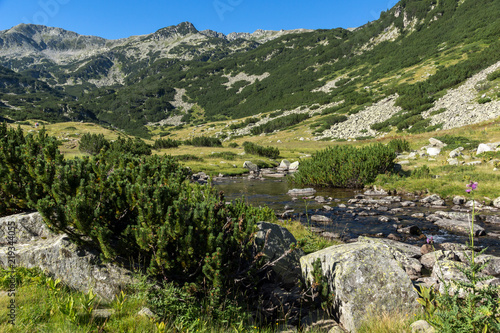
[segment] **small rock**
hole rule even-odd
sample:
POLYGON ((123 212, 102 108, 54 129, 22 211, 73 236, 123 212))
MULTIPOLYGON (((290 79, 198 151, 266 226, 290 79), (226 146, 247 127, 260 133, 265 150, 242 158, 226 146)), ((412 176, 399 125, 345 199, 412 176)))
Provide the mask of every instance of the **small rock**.
POLYGON ((424 218, 424 213, 415 213, 411 215, 411 217, 418 218, 424 218))
POLYGON ((447 160, 448 164, 451 165, 458 165, 460 164, 458 160, 459 159, 453 158, 451 158, 447 160))
POLYGON ((316 192, 316 190, 312 188, 307 188, 303 189, 293 189, 288 191, 287 194, 293 196, 305 196, 314 195, 316 192))
POLYGON ((316 196, 315 199, 316 202, 321 203, 325 203, 326 201, 324 197, 322 196, 316 196))
POLYGON ((427 321, 423 320, 420 320, 415 322, 410 325, 411 329, 411 333, 433 333, 436 331, 435 330, 427 321))
POLYGON ((390 234, 386 237, 391 240, 397 241, 401 241, 401 238, 400 237, 396 235, 391 233, 392 234, 390 234))
POLYGON ((453 200, 453 204, 458 205, 464 204, 466 201, 465 197, 461 196, 454 196, 453 200))
POLYGON ((333 220, 325 216, 321 215, 313 215, 310 217, 311 221, 315 222, 324 223, 329 223, 333 220))
POLYGON ((245 168, 249 170, 249 171, 258 172, 259 169, 257 165, 256 165, 250 161, 245 161, 243 165, 243 168, 245 168))
POLYGON ((434 147, 437 147, 442 148, 447 146, 448 145, 439 140, 434 138, 430 138, 429 141, 430 145, 434 147))
POLYGON ((289 166, 289 170, 298 170, 300 162, 299 164, 299 161, 297 161, 292 163, 289 166))
POLYGON ((430 244, 426 244, 422 245, 422 246, 420 250, 422 255, 424 255, 430 253, 434 251, 434 247, 430 244))
POLYGON ((324 210, 329 211, 333 210, 333 208, 331 206, 325 205, 323 207, 324 210))
POLYGON ((493 202, 493 206, 497 208, 500 208, 500 197, 496 198, 493 202))
POLYGON ((413 226, 410 226, 398 229, 398 232, 401 233, 418 236, 422 234, 422 232, 418 226, 413 226))
POLYGON ((462 147, 460 147, 450 152, 449 155, 450 158, 455 158, 463 155, 462 151, 465 149, 462 147))
POLYGON ((420 200, 421 203, 431 203, 435 201, 443 199, 438 195, 436 194, 432 194, 420 200))
POLYGON ((441 148, 434 147, 430 147, 429 149, 428 147, 426 151, 429 156, 438 156, 440 153, 441 152, 441 148))
POLYGON ((284 168, 285 170, 289 170, 288 169, 290 165, 292 163, 285 159, 283 160, 282 160, 279 166, 279 168, 284 168))
POLYGON ((150 318, 154 318, 155 316, 155 315, 149 308, 145 307, 143 307, 138 313, 139 316, 142 316, 150 318))

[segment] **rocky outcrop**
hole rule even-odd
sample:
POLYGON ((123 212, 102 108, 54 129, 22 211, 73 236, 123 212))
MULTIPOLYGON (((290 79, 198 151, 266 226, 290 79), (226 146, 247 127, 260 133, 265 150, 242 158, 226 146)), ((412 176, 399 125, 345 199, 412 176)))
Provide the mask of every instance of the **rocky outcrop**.
POLYGON ((263 255, 267 263, 276 274, 279 280, 286 286, 295 286, 301 278, 301 272, 299 264, 300 257, 305 253, 300 249, 293 249, 297 242, 294 236, 287 229, 276 224, 265 222, 258 222, 258 230, 255 237, 255 243, 258 249, 263 255))
POLYGON ((338 318, 340 323, 350 332, 356 332, 362 323, 368 316, 382 312, 402 311, 404 313, 414 313, 417 306, 416 300, 417 294, 410 279, 387 245, 374 243, 357 242, 355 243, 333 246, 300 258, 303 275, 309 282, 313 282, 313 264, 318 258, 321 262, 322 275, 327 279, 330 291, 334 294, 334 300, 335 314, 338 318))
MULTIPOLYGON (((0 219, 0 230, 5 233, 6 225, 16 225, 18 241, 15 245, 15 251, 16 266, 29 268, 38 267, 55 279, 59 279, 70 288, 85 292, 92 288, 94 292, 104 300, 111 301, 120 291, 133 282, 133 277, 130 271, 112 264, 105 264, 99 258, 99 254, 71 243, 65 234, 54 235, 47 229, 39 213, 19 214, 0 219)), ((0 265, 4 268, 8 267, 8 246, 3 244, 0 248, 0 265)))

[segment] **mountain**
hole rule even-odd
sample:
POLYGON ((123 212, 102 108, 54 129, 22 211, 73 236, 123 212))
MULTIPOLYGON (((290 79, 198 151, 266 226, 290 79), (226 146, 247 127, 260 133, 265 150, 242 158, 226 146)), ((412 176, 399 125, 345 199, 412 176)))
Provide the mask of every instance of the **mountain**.
POLYGON ((484 119, 470 115, 487 113, 490 118, 496 117, 499 88, 497 73, 500 60, 500 2, 492 0, 402 0, 391 9, 381 14, 379 19, 355 29, 271 31, 258 30, 253 33, 234 33, 226 35, 211 30, 199 31, 189 22, 161 29, 151 34, 114 40, 82 35, 56 28, 23 24, 0 32, 0 66, 4 67, 4 76, 13 78, 0 92, 0 116, 16 120, 25 119, 28 112, 38 105, 24 101, 23 91, 42 95, 55 113, 36 112, 40 119, 63 120, 73 117, 80 119, 87 117, 120 128, 137 135, 148 136, 148 128, 170 124, 198 124, 209 121, 236 119, 258 115, 253 123, 238 123, 221 135, 228 136, 281 130, 296 123, 306 123, 311 129, 311 134, 321 139, 379 136, 388 131, 419 132, 448 127, 457 114, 463 118, 484 119), (471 87, 465 95, 459 87, 471 87), (457 94, 466 98, 458 99, 448 94, 457 94))

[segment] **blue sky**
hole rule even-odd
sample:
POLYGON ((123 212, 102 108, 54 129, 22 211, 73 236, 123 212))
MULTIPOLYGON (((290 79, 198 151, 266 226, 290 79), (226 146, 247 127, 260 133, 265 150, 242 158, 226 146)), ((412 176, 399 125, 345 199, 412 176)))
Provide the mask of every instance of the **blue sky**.
POLYGON ((0 0, 0 30, 5 30, 20 23, 31 23, 57 27, 87 35, 94 35, 110 39, 120 38, 151 33, 161 28, 187 21, 193 23, 198 30, 210 29, 227 34, 231 32, 252 32, 258 29, 272 30, 305 28, 310 29, 324 29, 357 27, 378 18, 381 11, 392 8, 397 2, 396 0, 322 0, 316 1, 292 0, 141 0, 27 0, 0 0))

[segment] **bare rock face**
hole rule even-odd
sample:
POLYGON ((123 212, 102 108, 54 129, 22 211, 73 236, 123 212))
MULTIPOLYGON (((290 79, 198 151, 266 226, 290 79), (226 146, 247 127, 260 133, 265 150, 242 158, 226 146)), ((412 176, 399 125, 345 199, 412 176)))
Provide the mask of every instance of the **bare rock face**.
MULTIPOLYGON (((101 299, 110 301, 124 288, 133 282, 132 273, 126 269, 110 264, 105 264, 100 261, 98 253, 82 248, 71 242, 65 234, 56 235, 50 232, 43 222, 42 218, 39 213, 21 214, 0 218, 0 233, 5 233, 9 226, 15 225, 17 241, 14 247, 15 251, 16 266, 29 268, 38 267, 55 279, 59 279, 69 287, 86 293, 91 287, 101 299)), ((0 266, 5 268, 9 267, 8 254, 9 244, 0 244, 0 266)))
POLYGON ((330 291, 335 295, 334 303, 340 323, 350 332, 356 332, 362 323, 371 314, 383 311, 391 312, 396 311, 413 314, 417 306, 416 300, 417 294, 410 279, 387 245, 382 244, 357 242, 355 243, 333 246, 303 257, 300 260, 303 275, 308 281, 312 282, 313 264, 318 258, 321 262, 322 275, 327 279, 330 291))

